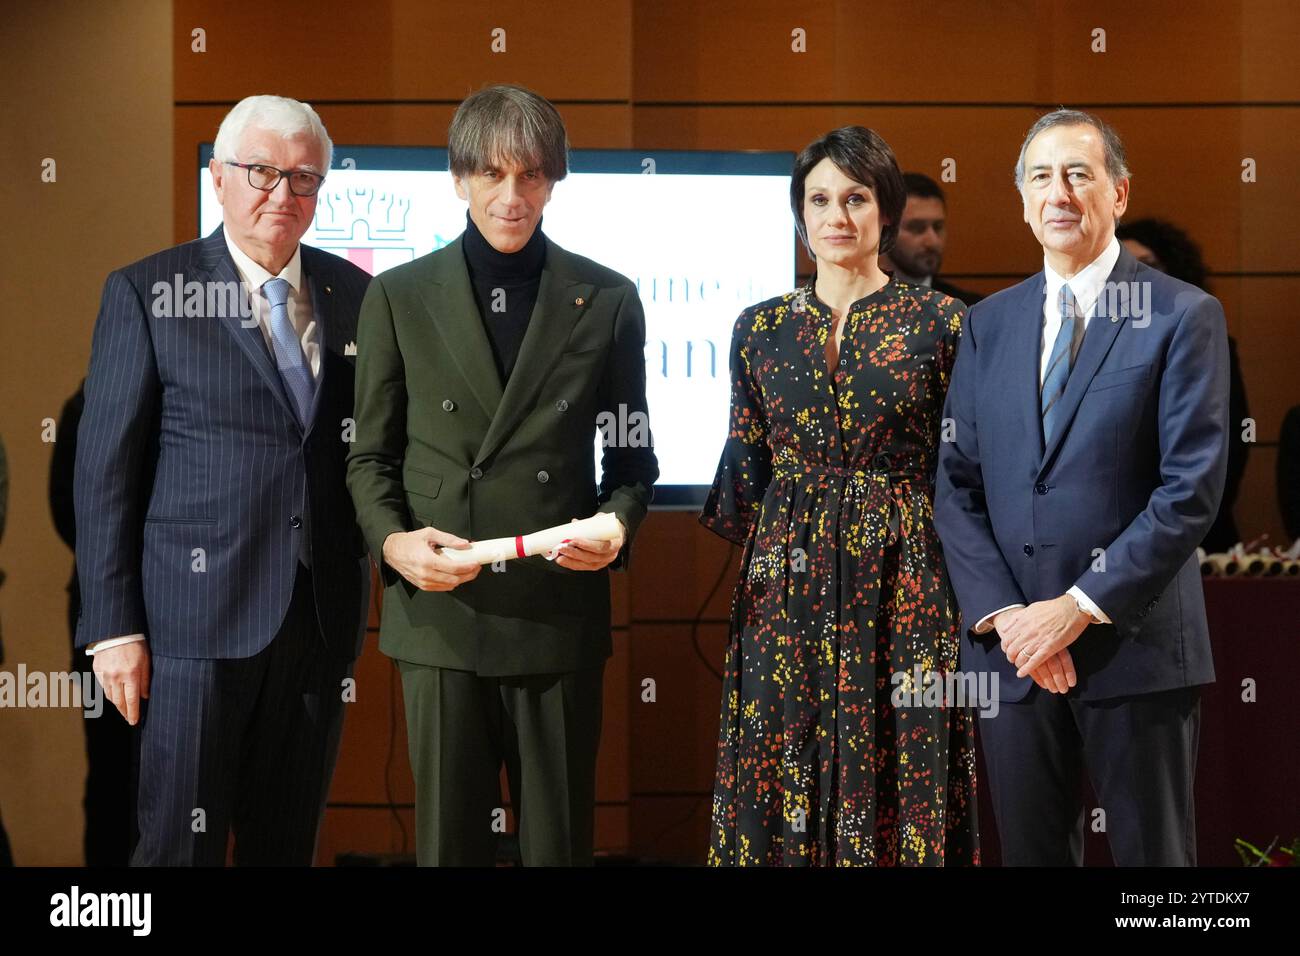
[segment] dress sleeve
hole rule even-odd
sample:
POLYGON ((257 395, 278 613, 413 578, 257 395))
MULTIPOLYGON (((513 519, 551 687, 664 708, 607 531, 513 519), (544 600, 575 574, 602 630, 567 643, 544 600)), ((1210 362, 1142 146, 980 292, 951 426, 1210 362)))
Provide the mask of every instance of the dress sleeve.
MULTIPOLYGON (((945 395, 950 381, 962 333, 963 321, 969 309, 959 300, 950 297, 939 301, 938 311, 937 330, 939 334, 939 351, 937 362, 940 384, 945 395)), ((942 402, 943 395, 939 397, 942 402)))
POLYGON ((771 477, 772 469, 771 449, 768 443, 768 422, 751 366, 749 334, 754 323, 748 310, 738 318, 733 331, 729 362, 731 382, 731 396, 728 434, 713 483, 699 520, 709 530, 738 544, 743 544, 751 531, 771 477))

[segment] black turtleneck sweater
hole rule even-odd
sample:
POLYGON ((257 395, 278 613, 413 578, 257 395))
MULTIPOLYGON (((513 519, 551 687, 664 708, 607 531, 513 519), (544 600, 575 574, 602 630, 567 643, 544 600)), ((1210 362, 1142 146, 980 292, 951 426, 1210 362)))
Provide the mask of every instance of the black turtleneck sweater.
POLYGON ((516 253, 503 253, 494 248, 482 234, 467 213, 467 224, 462 245, 477 306, 486 329, 502 385, 507 382, 515 364, 537 298, 546 252, 546 241, 541 230, 541 221, 526 245, 516 253), (494 304, 505 311, 493 311, 494 304))

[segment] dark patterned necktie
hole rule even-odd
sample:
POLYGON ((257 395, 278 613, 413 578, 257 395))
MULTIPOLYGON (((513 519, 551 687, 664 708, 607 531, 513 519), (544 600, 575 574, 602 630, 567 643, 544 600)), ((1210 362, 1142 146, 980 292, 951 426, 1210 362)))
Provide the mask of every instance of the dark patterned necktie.
POLYGON ((1077 315, 1076 298, 1067 283, 1062 287, 1060 303, 1061 324, 1053 345, 1041 389, 1041 410, 1045 443, 1050 446, 1057 427, 1060 410, 1060 399, 1064 392, 1073 362, 1073 345, 1078 321, 1081 317, 1077 315))

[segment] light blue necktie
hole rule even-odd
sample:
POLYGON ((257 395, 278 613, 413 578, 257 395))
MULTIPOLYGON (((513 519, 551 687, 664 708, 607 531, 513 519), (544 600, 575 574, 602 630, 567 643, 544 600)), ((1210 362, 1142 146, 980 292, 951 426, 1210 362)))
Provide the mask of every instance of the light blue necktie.
MULTIPOLYGON (((290 286, 286 279, 276 277, 266 281, 262 288, 271 307, 271 335, 277 367, 283 382, 297 409, 299 421, 305 429, 309 417, 314 390, 314 382, 302 347, 289 317, 287 305, 290 286)), ((300 560, 306 567, 311 568, 311 526, 309 508, 303 507, 303 525, 299 551, 300 560)))
POLYGON ((287 304, 290 288, 288 281, 278 277, 267 280, 262 287, 271 308, 270 328, 274 354, 279 373, 296 407, 300 424, 305 428, 309 419, 314 391, 314 382, 302 347, 289 316, 287 304))
POLYGON ((1050 446, 1056 429, 1060 412, 1060 399, 1064 393, 1073 362, 1073 349, 1077 320, 1076 298, 1067 283, 1062 287, 1060 303, 1061 324, 1053 345, 1041 390, 1041 409, 1045 444, 1050 446))

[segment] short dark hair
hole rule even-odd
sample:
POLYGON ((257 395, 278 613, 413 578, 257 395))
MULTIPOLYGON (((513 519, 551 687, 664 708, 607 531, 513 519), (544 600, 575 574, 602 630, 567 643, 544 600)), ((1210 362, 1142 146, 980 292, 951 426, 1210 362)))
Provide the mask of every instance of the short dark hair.
POLYGON ((929 198, 936 198, 946 205, 946 196, 937 182, 925 174, 913 172, 906 172, 902 174, 908 197, 929 198))
POLYGON ((847 126, 830 131, 807 146, 796 158, 791 179, 791 205, 798 234, 810 256, 812 252, 803 215, 804 185, 808 172, 824 159, 829 159, 845 175, 873 189, 882 217, 880 252, 885 253, 893 246, 906 200, 906 188, 892 149, 876 132, 861 126, 847 126))
POLYGON ((1166 274, 1189 283, 1207 292, 1207 271, 1199 245, 1183 230, 1170 222, 1155 218, 1143 218, 1130 223, 1121 224, 1116 227, 1116 236, 1119 240, 1132 239, 1149 248, 1160 261, 1166 274))

